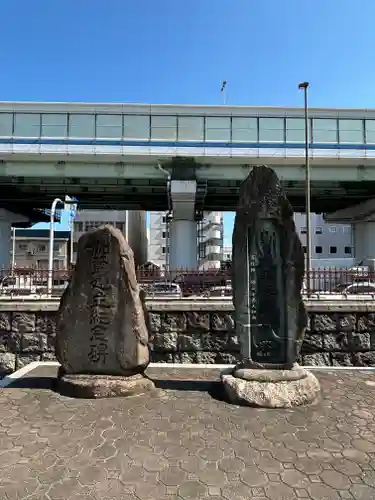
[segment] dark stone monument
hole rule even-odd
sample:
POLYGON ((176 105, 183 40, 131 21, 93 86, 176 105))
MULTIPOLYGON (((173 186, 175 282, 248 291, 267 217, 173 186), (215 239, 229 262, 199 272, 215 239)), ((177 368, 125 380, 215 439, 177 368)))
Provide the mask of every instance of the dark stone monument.
POLYGON ((148 332, 145 319, 145 306, 141 299, 136 278, 133 253, 121 232, 111 226, 104 226, 81 236, 78 243, 77 262, 70 282, 61 299, 57 320, 56 345, 56 356, 61 365, 57 386, 61 392, 83 397, 97 397, 122 396, 143 392, 154 387, 153 382, 142 374, 149 363, 148 332))
POLYGON ((301 294, 301 290, 304 276, 304 255, 302 246, 295 228, 292 207, 288 200, 276 174, 272 169, 265 166, 254 167, 241 186, 233 233, 232 282, 237 334, 240 340, 242 360, 235 370, 233 375, 250 383, 261 377, 263 385, 272 381, 272 373, 264 374, 264 370, 274 370, 274 383, 304 379, 310 374, 295 364, 307 324, 307 316, 301 294))

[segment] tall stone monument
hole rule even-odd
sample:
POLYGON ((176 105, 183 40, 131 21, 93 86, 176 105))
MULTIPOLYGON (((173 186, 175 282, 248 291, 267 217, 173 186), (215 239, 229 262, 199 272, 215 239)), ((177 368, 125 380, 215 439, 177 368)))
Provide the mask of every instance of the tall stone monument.
POLYGON ((304 272, 304 253, 293 221, 293 210, 274 170, 265 166, 254 167, 241 186, 233 233, 232 281, 237 335, 240 341, 242 360, 230 374, 223 374, 222 378, 226 392, 233 402, 269 407, 290 407, 313 402, 317 399, 320 389, 316 377, 296 364, 307 323, 307 316, 301 294, 304 272))
POLYGON ((148 333, 145 318, 145 311, 136 278, 133 253, 121 232, 111 226, 105 226, 80 236, 78 244, 76 267, 71 280, 62 297, 58 313, 56 339, 56 356, 61 365, 56 387, 63 393, 79 397, 99 397, 124 396, 142 393, 154 388, 153 382, 143 375, 149 362, 148 333))

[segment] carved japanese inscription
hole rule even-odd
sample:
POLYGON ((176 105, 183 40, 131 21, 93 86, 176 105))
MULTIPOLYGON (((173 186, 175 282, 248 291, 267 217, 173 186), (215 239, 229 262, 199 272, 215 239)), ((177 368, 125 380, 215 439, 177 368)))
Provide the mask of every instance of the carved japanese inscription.
POLYGON ((274 171, 266 166, 253 168, 241 187, 233 235, 233 250, 232 279, 237 333, 240 339, 243 362, 249 366, 268 367, 276 366, 286 368, 291 367, 295 361, 307 322, 307 318, 301 296, 301 289, 304 272, 304 257, 301 244, 295 229, 292 208, 274 171))
POLYGON ((110 226, 105 226, 82 236, 79 241, 76 268, 71 281, 62 298, 58 315, 57 328, 56 354, 66 373, 87 373, 115 375, 127 375, 143 371, 149 361, 148 344, 148 333, 145 320, 145 310, 139 295, 139 288, 136 280, 133 253, 120 231, 110 226))

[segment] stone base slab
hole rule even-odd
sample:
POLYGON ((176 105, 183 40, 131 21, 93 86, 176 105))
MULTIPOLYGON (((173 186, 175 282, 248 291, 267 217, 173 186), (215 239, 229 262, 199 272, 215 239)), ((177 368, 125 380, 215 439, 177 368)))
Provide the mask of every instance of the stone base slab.
POLYGON ((57 378, 56 385, 56 390, 63 395, 79 398, 99 398, 122 397, 141 395, 155 390, 155 386, 152 380, 142 374, 138 374, 127 377, 125 376, 95 375, 85 374, 68 374, 57 378))
POLYGON ((239 405, 244 405, 256 407, 273 408, 289 408, 316 403, 319 399, 320 391, 320 385, 318 380, 312 373, 305 370, 301 367, 289 371, 290 378, 288 378, 287 370, 269 370, 269 373, 265 376, 265 370, 245 370, 252 373, 245 373, 240 375, 247 375, 248 379, 235 376, 233 373, 222 373, 221 378, 225 392, 230 402, 239 405), (296 372, 301 376, 296 379, 296 372))

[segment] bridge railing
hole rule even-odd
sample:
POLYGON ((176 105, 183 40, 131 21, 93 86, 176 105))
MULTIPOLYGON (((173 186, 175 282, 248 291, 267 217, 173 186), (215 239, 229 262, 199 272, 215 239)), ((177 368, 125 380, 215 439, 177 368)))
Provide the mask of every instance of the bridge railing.
MULTIPOLYGON (((135 273, 140 287, 148 297, 195 299, 200 298, 219 298, 231 300, 232 295, 231 269, 221 270, 214 269, 206 270, 195 270, 187 269, 167 270, 138 268, 135 273)), ((362 269, 323 268, 315 269, 305 276, 302 289, 302 295, 313 295, 321 297, 335 298, 348 296, 368 299, 375 298, 375 272, 362 269)), ((48 277, 48 270, 29 268, 17 268, 13 270, 0 269, 0 297, 10 296, 12 297, 23 296, 43 297, 47 295, 48 277)), ((74 271, 70 269, 55 270, 53 272, 53 279, 52 296, 60 297, 67 286, 74 271)))

